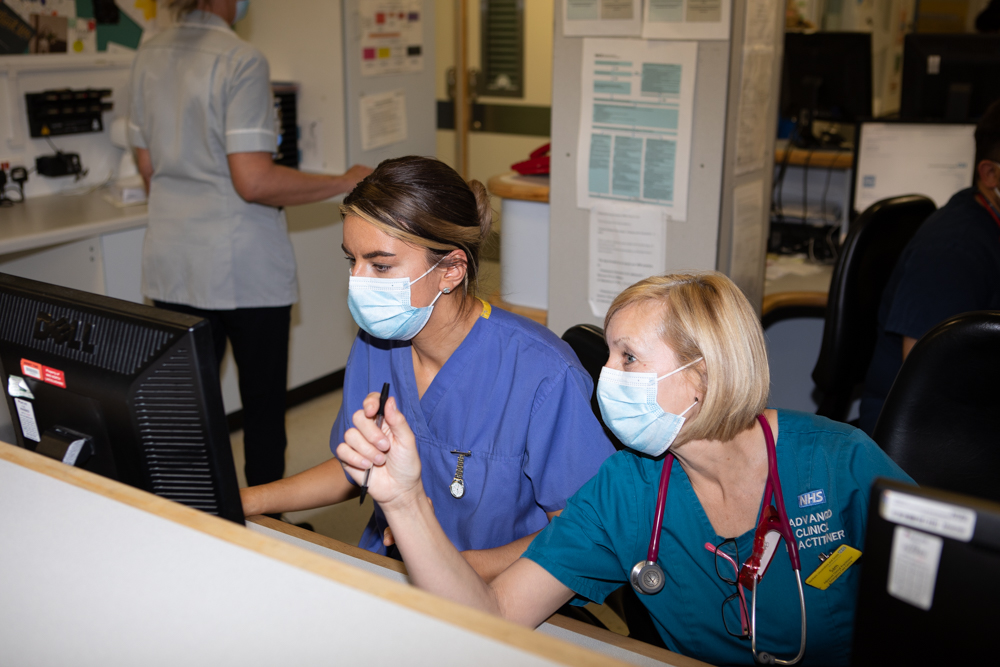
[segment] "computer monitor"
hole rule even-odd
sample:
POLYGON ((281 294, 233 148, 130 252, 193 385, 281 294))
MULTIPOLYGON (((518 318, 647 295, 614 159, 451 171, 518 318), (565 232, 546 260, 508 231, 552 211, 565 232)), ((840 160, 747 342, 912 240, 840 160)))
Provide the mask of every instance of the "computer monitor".
POLYGON ((905 35, 900 114, 902 120, 935 120, 955 122, 976 122, 992 102, 1000 98, 1000 35, 964 34, 914 34, 905 35))
POLYGON ((0 273, 0 374, 19 445, 163 497, 242 524, 243 517, 209 323, 195 317, 0 273))
POLYGON ((827 32, 810 34, 800 33, 786 33, 785 38, 780 106, 781 117, 795 119, 799 145, 817 144, 818 140, 812 133, 812 120, 822 120, 849 123, 872 116, 872 57, 871 34, 858 32, 827 32))
POLYGON ((997 607, 1000 589, 1000 504, 952 493, 917 487, 881 478, 873 485, 862 565, 852 651, 852 665, 987 664, 995 660, 997 607))
POLYGON ((855 213, 861 213, 875 202, 891 197, 913 194, 928 196, 940 209, 957 192, 972 185, 975 165, 975 125, 966 124, 885 122, 862 122, 857 130, 852 189, 852 206, 855 213))

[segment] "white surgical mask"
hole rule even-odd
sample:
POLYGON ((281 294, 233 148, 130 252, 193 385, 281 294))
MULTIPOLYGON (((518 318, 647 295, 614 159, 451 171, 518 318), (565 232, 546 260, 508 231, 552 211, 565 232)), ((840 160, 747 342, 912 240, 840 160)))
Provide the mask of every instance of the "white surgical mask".
POLYGON ((350 277, 348 303, 351 314, 358 326, 376 338, 387 340, 409 340, 422 330, 431 316, 434 305, 443 292, 439 292, 429 306, 418 308, 411 305, 411 286, 433 271, 443 260, 443 258, 412 282, 407 278, 380 278, 350 277))
POLYGON ((675 440, 685 421, 684 415, 697 403, 697 399, 679 415, 665 412, 657 402, 657 388, 660 381, 685 369, 698 362, 701 357, 658 378, 655 373, 626 372, 603 367, 599 379, 597 393, 598 402, 605 425, 629 448, 652 457, 657 457, 666 452, 675 440))

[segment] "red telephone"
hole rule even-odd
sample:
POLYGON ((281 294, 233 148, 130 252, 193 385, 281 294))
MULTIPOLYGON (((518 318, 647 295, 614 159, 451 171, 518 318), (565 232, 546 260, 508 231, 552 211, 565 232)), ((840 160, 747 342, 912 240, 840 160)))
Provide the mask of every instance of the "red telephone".
POLYGON ((549 155, 551 143, 547 143, 531 153, 529 159, 524 161, 513 164, 511 168, 518 173, 522 175, 547 175, 550 171, 550 157, 549 155))

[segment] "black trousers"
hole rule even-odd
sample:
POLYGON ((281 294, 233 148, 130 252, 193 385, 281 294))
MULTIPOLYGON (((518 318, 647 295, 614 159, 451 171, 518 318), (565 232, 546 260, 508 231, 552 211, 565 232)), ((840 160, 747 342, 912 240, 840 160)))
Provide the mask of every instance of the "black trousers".
POLYGON ((205 310, 184 305, 153 301, 157 307, 202 317, 210 322, 216 356, 220 364, 225 352, 226 338, 231 342, 238 373, 244 425, 245 473, 249 486, 258 485, 281 479, 284 473, 284 458, 287 441, 285 429, 285 407, 291 306, 221 310, 205 310))

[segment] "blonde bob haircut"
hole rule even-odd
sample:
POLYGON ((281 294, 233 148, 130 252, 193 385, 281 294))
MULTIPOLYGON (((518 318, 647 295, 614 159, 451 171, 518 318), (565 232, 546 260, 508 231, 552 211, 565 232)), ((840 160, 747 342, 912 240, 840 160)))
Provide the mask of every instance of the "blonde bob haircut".
POLYGON ((625 289, 611 304, 604 322, 606 329, 618 312, 633 306, 660 307, 661 320, 657 332, 661 339, 675 354, 680 366, 702 358, 703 362, 683 371, 697 385, 704 396, 698 413, 686 422, 674 444, 697 440, 728 441, 753 425, 756 416, 764 411, 769 393, 769 369, 762 328, 756 314, 743 294, 729 278, 718 271, 671 274, 647 278, 625 289))

